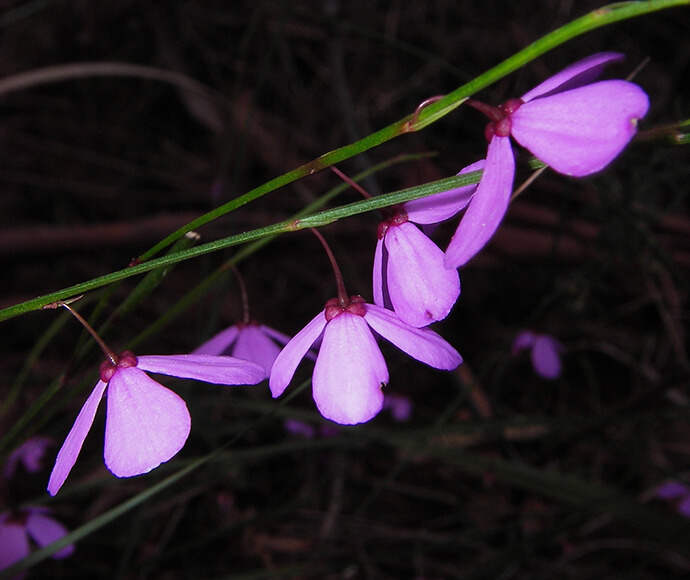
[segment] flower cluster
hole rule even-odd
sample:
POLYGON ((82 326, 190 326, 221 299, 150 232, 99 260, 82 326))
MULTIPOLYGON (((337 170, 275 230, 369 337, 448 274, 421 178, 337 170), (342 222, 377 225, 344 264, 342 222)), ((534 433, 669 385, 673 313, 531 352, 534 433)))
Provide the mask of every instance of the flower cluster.
MULTIPOLYGON (((315 358, 312 381, 313 397, 321 414, 335 423, 351 425, 369 421, 384 408, 384 388, 389 380, 388 368, 377 342, 382 337, 413 358, 433 368, 449 371, 463 362, 459 352, 428 326, 446 318, 461 294, 458 270, 480 251, 496 231, 507 210, 512 192, 515 162, 511 138, 557 172, 581 178, 601 170, 618 155, 635 134, 638 121, 648 112, 648 96, 635 84, 620 80, 596 81, 606 66, 624 58, 618 53, 600 53, 587 58, 563 70, 525 94, 496 107, 472 100, 467 103, 490 118, 485 135, 488 142, 487 157, 465 167, 459 174, 482 171, 480 182, 389 208, 379 228, 373 262, 373 303, 347 293, 331 252, 339 293, 293 338, 250 320, 245 301, 245 319, 216 335, 188 355, 137 356, 129 351, 116 355, 102 345, 107 359, 100 370, 100 378, 81 410, 60 451, 47 487, 52 496, 60 489, 76 461, 102 398, 106 399, 104 458, 107 469, 120 478, 148 472, 179 453, 191 430, 191 417, 183 399, 147 375, 154 373, 224 385, 252 385, 267 378, 273 398, 285 392, 303 358, 315 358), (445 253, 423 230, 465 211, 445 253)), ((535 370, 547 379, 560 375, 560 344, 546 335, 523 333, 514 344, 514 350, 530 349, 535 370)))

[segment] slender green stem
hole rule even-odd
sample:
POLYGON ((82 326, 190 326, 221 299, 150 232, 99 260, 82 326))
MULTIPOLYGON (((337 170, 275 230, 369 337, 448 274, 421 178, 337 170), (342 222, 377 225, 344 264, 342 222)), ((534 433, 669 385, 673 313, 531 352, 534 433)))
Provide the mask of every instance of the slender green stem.
POLYGON ((466 99, 549 51, 574 38, 604 26, 657 11, 690 4, 690 0, 650 0, 615 3, 595 10, 549 33, 491 69, 453 91, 444 97, 434 101, 402 119, 358 141, 327 153, 252 190, 194 220, 171 234, 138 258, 140 262, 146 261, 190 230, 196 229, 230 212, 288 184, 369 150, 403 134, 418 131, 437 121, 461 105, 466 99))

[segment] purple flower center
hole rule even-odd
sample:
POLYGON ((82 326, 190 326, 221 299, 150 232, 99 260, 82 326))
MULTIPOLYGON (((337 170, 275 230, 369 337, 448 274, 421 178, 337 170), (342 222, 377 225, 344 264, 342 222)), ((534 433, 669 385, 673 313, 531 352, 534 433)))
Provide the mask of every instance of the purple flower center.
POLYGON ((382 239, 384 238, 389 227, 394 226, 398 226, 404 223, 408 222, 408 218, 407 214, 403 211, 399 210, 398 212, 391 217, 383 221, 378 225, 377 234, 378 239, 382 239))
POLYGON ((366 315, 366 308, 365 301, 361 296, 355 295, 349 297, 349 301, 347 304, 343 304, 339 298, 332 298, 326 303, 324 312, 327 322, 331 320, 344 312, 348 312, 355 315, 362 316, 366 315))
POLYGON ((103 382, 108 383, 117 369, 120 368, 133 367, 137 366, 137 357, 130 351, 124 351, 118 355, 114 365, 109 359, 103 362, 100 367, 100 378, 103 382))

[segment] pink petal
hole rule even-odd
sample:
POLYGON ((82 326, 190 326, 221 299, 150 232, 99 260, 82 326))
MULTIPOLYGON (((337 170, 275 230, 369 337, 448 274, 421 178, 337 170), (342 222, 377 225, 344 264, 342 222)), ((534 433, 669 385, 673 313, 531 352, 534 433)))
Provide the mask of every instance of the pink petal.
POLYGON ((242 327, 234 347, 232 354, 235 357, 242 359, 249 360, 258 364, 264 369, 265 373, 264 378, 268 378, 273 363, 281 350, 272 339, 268 337, 258 325, 250 324, 242 327))
POLYGON ((675 499, 690 494, 690 489, 688 486, 677 481, 670 481, 663 484, 657 488, 656 493, 657 497, 664 499, 675 499))
POLYGON ((678 505, 678 512, 686 518, 690 518, 690 495, 681 500, 678 505))
POLYGON ((106 465, 111 472, 118 477, 130 477, 148 472, 174 456, 183 446, 190 432, 191 420, 186 404, 179 396, 149 377, 139 366, 116 369, 108 385, 104 457, 106 465))
MULTIPOLYGON (((420 224, 436 224, 451 218, 467 206, 476 190, 477 185, 473 184, 407 202, 403 206, 410 221, 420 224)), ((457 175, 478 171, 484 168, 485 160, 482 159, 462 169, 457 175)))
POLYGON ((35 436, 28 439, 8 456, 4 468, 3 475, 6 481, 13 477, 18 463, 23 463, 26 473, 35 473, 41 470, 47 448, 55 443, 51 438, 35 436))
POLYGON ((454 305, 460 293, 460 280, 457 270, 444 268, 444 254, 440 248, 413 224, 408 222, 395 226, 389 226, 384 239, 388 255, 387 288, 394 311, 404 322, 416 327, 423 327, 446 317, 454 305))
POLYGON ((624 54, 612 52, 604 52, 592 55, 573 64, 554 75, 530 91, 524 94, 521 99, 526 102, 552 94, 568 90, 591 83, 599 77, 605 67, 612 63, 624 60, 624 54))
POLYGON ((288 386, 299 364, 314 343, 321 335, 327 323, 324 312, 321 311, 298 333, 290 340, 277 357, 272 367, 269 379, 269 386, 274 398, 280 396, 288 386))
MULTIPOLYGON (((26 530, 31 537, 40 547, 44 547, 58 540, 67 535, 68 530, 61 524, 49 517, 37 512, 33 512, 27 517, 26 524, 26 530)), ((61 559, 72 555, 74 551, 74 545, 69 545, 54 553, 52 558, 61 559)))
POLYGON ((392 418, 396 421, 403 422, 409 420, 412 412, 412 403, 409 398, 401 395, 387 394, 384 399, 384 404, 383 408, 391 413, 392 418))
POLYGON ((515 356, 522 350, 526 349, 530 349, 533 347, 536 336, 533 332, 528 330, 524 330, 518 334, 515 338, 511 347, 511 355, 515 356))
POLYGON ((239 333, 239 329, 238 325, 234 325, 217 334, 194 350, 191 354, 219 355, 226 354, 230 354, 230 350, 239 333))
POLYGON ((24 528, 21 524, 8 522, 6 517, 0 516, 0 571, 11 566, 28 555, 30 550, 29 541, 24 528))
POLYGON ((529 102, 519 107, 511 116, 511 134, 523 146, 558 172, 575 176, 583 176, 601 170, 617 156, 636 133, 638 120, 644 117, 649 107, 649 101, 645 92, 636 85, 625 81, 613 80, 599 82, 529 102))
POLYGON ((151 355, 139 356, 137 367, 144 371, 224 385, 243 385, 256 384, 265 378, 264 368, 255 363, 248 361, 226 356, 184 354, 182 355, 151 355))
POLYGON ((326 418, 340 424, 350 425, 369 421, 382 409, 384 397, 381 388, 388 382, 388 371, 384 360, 376 341, 363 317, 348 312, 344 312, 331 320, 326 326, 321 347, 314 370, 312 383, 314 400, 321 414, 326 418))
POLYGON ((532 349, 531 356, 532 364, 536 372, 545 379, 555 379, 559 377, 561 373, 561 366, 560 353, 561 347, 560 343, 551 337, 546 335, 537 335, 532 349))
POLYGON ((74 424, 57 456, 55 464, 49 479, 47 490, 53 496, 57 493, 63 484, 72 468, 82 447, 87 434, 93 423, 97 409, 107 384, 99 380, 92 392, 83 406, 74 424))
POLYGON ((392 312, 374 305, 367 304, 365 318, 370 327, 380 335, 410 356, 434 368, 445 370, 451 370, 455 368, 462 362, 462 358, 456 350, 438 334, 426 328, 415 328, 403 322, 392 312))
POLYGON ((387 294, 387 277, 386 272, 388 264, 388 257, 385 248, 384 239, 377 239, 374 259, 373 272, 373 293, 374 303, 382 307, 390 306, 390 298, 387 294))
POLYGON ((474 196, 453 237, 446 251, 445 260, 445 268, 456 268, 462 266, 481 250, 493 235, 500 224, 507 210, 511 196, 515 166, 514 157, 509 138, 494 136, 489 144, 485 169, 474 196))
MULTIPOLYGON (((260 327, 264 333, 271 338, 281 346, 285 346, 291 339, 291 337, 270 327, 264 325, 260 325, 260 327)), ((316 361, 316 354, 312 349, 306 353, 305 357, 310 360, 316 361)))

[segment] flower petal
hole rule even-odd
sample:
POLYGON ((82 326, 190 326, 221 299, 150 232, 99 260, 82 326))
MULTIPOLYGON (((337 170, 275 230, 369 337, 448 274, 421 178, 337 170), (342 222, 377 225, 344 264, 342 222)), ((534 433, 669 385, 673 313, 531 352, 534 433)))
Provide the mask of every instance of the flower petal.
MULTIPOLYGON (((419 224, 436 224, 451 218, 467 206, 476 190, 478 184, 473 184, 410 201, 403 204, 404 209, 410 221, 419 224)), ((457 175, 460 175, 484 169, 485 160, 482 159, 462 169, 457 175)))
POLYGON ((238 325, 233 325, 215 335, 210 339, 195 349, 191 354, 199 354, 214 355, 231 354, 231 348, 240 331, 238 325))
POLYGON ((601 170, 617 156, 636 133, 638 120, 644 117, 649 107, 649 100, 645 92, 635 84, 619 80, 599 82, 522 104, 511 116, 511 134, 524 147, 528 149, 538 158, 552 167, 555 171, 574 176, 583 176, 601 170))
POLYGON ((462 362, 462 358, 456 350, 438 334, 426 328, 415 328, 403 322, 392 312, 374 305, 366 304, 367 311, 364 318, 371 328, 388 341, 410 356, 434 368, 445 370, 451 370, 455 368, 462 362))
POLYGON ((391 303, 396 314, 405 322, 415 327, 423 327, 446 317, 454 305, 460 293, 460 279, 456 269, 445 269, 444 264, 444 254, 438 246, 409 221, 397 226, 388 227, 384 239, 388 256, 386 281, 391 303))
POLYGON ((314 370, 312 383, 314 400, 321 414, 326 418, 340 424, 349 425, 370 421, 382 408, 384 399, 382 388, 388 381, 389 376, 385 361, 372 333, 363 317, 347 312, 343 312, 328 322, 314 370))
POLYGON ((525 102, 581 86, 591 83, 599 77, 605 67, 614 62, 621 61, 625 58, 623 54, 612 52, 604 52, 592 55, 573 64, 554 75, 525 94, 520 98, 525 102))
POLYGON ((181 355, 147 355, 138 357, 137 367, 143 371, 202 381, 215 384, 230 385, 245 385, 256 384, 265 378, 264 368, 259 365, 249 361, 227 356, 183 354, 181 355))
POLYGON ((4 570, 27 556, 30 550, 29 541, 24 528, 21 524, 8 522, 6 517, 0 520, 0 570, 4 570))
POLYGON ((515 338, 512 344, 511 349, 511 355, 515 356, 521 351, 525 349, 530 349, 533 347, 536 336, 532 331, 528 330, 524 330, 519 333, 515 338))
POLYGON ((537 335, 535 339, 531 354, 532 364, 537 374, 546 379, 555 379, 559 377, 561 373, 561 365, 560 354, 561 346, 559 342, 547 335, 537 335))
MULTIPOLYGON (((44 547, 58 540, 67 535, 68 531, 63 525, 51 518, 38 512, 33 512, 27 517, 26 524, 26 530, 31 537, 40 547, 44 547)), ((73 555, 74 550, 74 545, 72 544, 61 549, 53 554, 53 558, 60 559, 73 555)))
POLYGON ((690 487, 677 481, 668 481, 657 488, 656 492, 656 496, 662 499, 675 499, 690 494, 690 487))
POLYGON ((93 423, 97 409, 107 384, 99 380, 92 392, 83 406, 74 424, 57 455, 56 461, 50 476, 47 490, 53 497, 62 486, 73 466, 82 447, 87 434, 93 423))
POLYGON ((190 432, 191 420, 186 404, 179 396, 149 377, 139 366, 117 369, 110 380, 108 388, 104 456, 106 466, 116 477, 129 477, 149 472, 174 456, 183 446, 190 432))
POLYGON ((387 294, 387 287, 388 283, 387 276, 388 257, 383 238, 377 240, 374 259, 373 272, 373 293, 374 303, 382 307, 387 307, 387 301, 390 307, 390 298, 387 294))
POLYGON ((27 473, 36 473, 42 469, 42 465, 47 448, 55 443, 51 438, 36 436, 28 439, 11 453, 6 460, 3 472, 4 479, 7 481, 13 477, 18 463, 22 463, 27 473))
POLYGON ((509 204, 515 170, 515 162, 509 138, 494 136, 489 144, 485 169, 474 196, 455 233, 446 251, 445 260, 445 268, 457 268, 468 262, 474 255, 480 251, 496 231, 506 212, 509 204))
POLYGON ((281 349, 277 345, 274 341, 265 334, 262 328, 254 324, 249 324, 242 327, 239 334, 232 353, 234 357, 251 361, 261 365, 265 372, 264 378, 268 378, 272 366, 281 349))
POLYGON ((287 343, 276 359, 272 367, 269 379, 269 386, 274 398, 280 396, 288 386, 299 364, 314 343, 321 335, 327 323, 325 313, 321 311, 298 333, 287 343))

